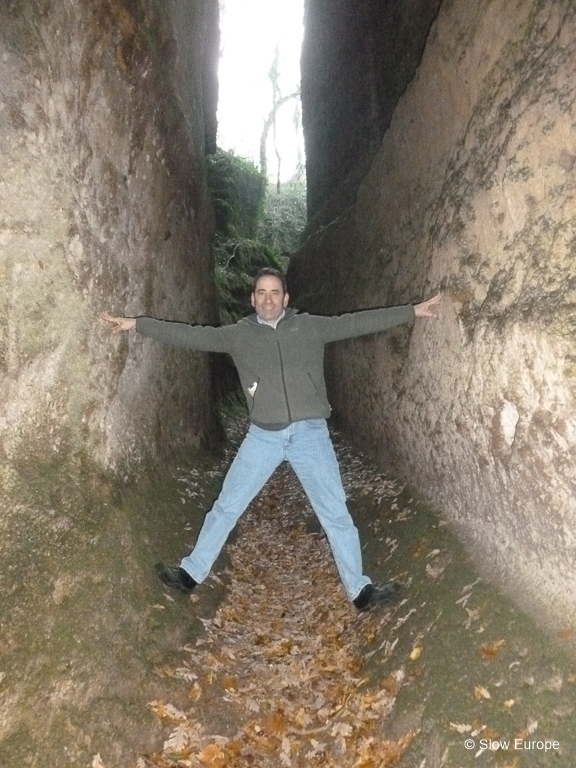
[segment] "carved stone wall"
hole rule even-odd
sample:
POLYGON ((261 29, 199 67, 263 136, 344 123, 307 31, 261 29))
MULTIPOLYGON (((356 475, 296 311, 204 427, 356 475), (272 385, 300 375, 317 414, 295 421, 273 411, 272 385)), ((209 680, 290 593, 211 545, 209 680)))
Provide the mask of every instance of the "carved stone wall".
POLYGON ((442 0, 404 0, 389 2, 378 0, 305 0, 305 33, 302 55, 302 103, 307 162, 307 191, 309 216, 324 221, 336 211, 343 211, 353 199, 359 180, 365 172, 389 124, 396 103, 415 73, 430 27, 442 0))
POLYGON ((7 0, 0 4, 0 561, 0 683, 0 766, 92 766, 101 750, 105 765, 134 765, 140 752, 158 745, 159 731, 145 704, 158 694, 149 687, 158 640, 171 646, 185 643, 183 624, 156 621, 158 582, 153 567, 156 559, 177 557, 189 516, 169 479, 158 470, 171 450, 193 449, 210 440, 215 428, 207 357, 164 348, 133 333, 115 337, 98 318, 103 310, 119 315, 147 314, 190 322, 207 322, 215 318, 209 250, 214 218, 206 184, 205 148, 215 142, 215 63, 218 37, 216 0, 97 0, 7 0), (140 498, 135 501, 125 481, 140 479, 140 498))
POLYGON ((314 231, 292 266, 291 287, 299 305, 321 313, 421 301, 441 289, 445 295, 439 319, 338 346, 328 355, 331 399, 339 419, 354 440, 388 466, 393 466, 445 513, 462 534, 480 564, 537 616, 565 624, 576 618, 576 452, 575 379, 576 138, 576 8, 569 1, 445 0, 429 35, 416 75, 402 96, 352 208, 314 231))
POLYGON ((163 14, 155 3, 110 0, 98 4, 78 2, 9 2, 0 9, 0 199, 0 271, 0 374, 4 396, 0 405, 0 449, 7 464, 50 463, 81 454, 109 468, 130 472, 137 464, 176 443, 195 445, 211 430, 207 360, 186 355, 187 377, 175 375, 184 363, 182 355, 133 338, 113 338, 97 318, 101 311, 130 315, 147 314, 189 321, 207 321, 215 316, 210 286, 209 244, 213 216, 205 185, 205 133, 215 141, 215 94, 206 92, 205 60, 213 67, 213 51, 206 47, 210 3, 173 2, 163 14))

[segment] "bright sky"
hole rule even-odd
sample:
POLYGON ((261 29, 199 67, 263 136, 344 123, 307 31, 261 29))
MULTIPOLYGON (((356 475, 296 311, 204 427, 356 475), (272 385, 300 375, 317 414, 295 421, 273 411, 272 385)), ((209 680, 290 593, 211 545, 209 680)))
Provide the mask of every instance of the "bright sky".
MULTIPOLYGON (((303 0, 220 0, 221 54, 219 69, 218 144, 224 149, 233 149, 237 154, 251 159, 259 166, 259 145, 264 122, 272 107, 272 87, 268 73, 273 62, 276 45, 280 54, 281 96, 288 95, 298 88, 300 83, 300 55, 303 31, 303 0)), ((294 129, 294 113, 299 104, 296 99, 287 102, 279 111, 277 122, 277 138, 282 160, 282 179, 286 180, 292 176, 298 161, 298 152, 304 161, 303 137, 294 129)), ((273 147, 269 141, 268 158, 268 172, 275 178, 276 162, 273 147)))

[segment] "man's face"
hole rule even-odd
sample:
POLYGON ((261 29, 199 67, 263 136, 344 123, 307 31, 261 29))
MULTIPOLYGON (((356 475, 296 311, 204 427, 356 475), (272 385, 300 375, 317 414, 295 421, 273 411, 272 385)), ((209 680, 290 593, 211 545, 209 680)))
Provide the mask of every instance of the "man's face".
POLYGON ((273 322, 278 319, 287 305, 289 297, 287 293, 284 293, 281 280, 275 276, 267 275, 258 279, 255 289, 251 296, 251 302, 257 313, 262 319, 268 322, 273 322))

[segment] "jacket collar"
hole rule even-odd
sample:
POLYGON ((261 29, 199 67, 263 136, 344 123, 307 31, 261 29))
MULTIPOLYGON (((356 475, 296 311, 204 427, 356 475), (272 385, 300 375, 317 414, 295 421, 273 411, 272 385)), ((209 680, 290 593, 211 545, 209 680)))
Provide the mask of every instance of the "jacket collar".
MULTIPOLYGON (((298 310, 291 308, 286 308, 284 316, 279 320, 278 325, 280 325, 290 318, 297 314, 298 310)), ((256 313, 254 313, 243 319, 250 323, 260 327, 265 327, 269 324, 258 322, 258 317, 256 313)))

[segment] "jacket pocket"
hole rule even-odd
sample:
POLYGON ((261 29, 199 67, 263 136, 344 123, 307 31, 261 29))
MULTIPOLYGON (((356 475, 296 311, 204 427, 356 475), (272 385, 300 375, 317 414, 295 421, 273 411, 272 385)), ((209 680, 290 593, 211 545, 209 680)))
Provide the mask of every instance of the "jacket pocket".
POLYGON ((317 385, 312 377, 309 372, 306 372, 306 376, 318 400, 324 405, 329 405, 326 396, 322 394, 317 385))

